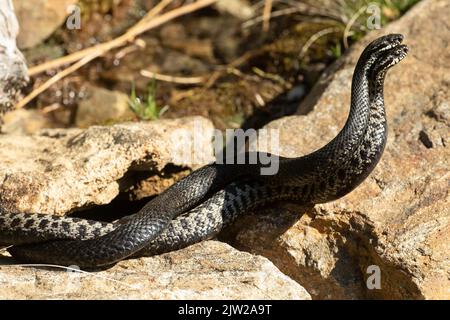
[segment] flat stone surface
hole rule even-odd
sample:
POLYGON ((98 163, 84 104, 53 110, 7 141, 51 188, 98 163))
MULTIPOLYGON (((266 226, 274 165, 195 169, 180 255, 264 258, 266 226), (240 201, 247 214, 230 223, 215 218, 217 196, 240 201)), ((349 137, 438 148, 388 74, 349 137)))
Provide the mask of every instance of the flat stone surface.
POLYGON ((266 258, 239 251, 226 244, 216 241, 207 241, 182 250, 154 257, 123 261, 107 271, 84 273, 61 271, 39 268, 27 268, 8 264, 13 259, 0 255, 0 299, 294 299, 309 300, 310 296, 303 287, 282 273, 266 258))

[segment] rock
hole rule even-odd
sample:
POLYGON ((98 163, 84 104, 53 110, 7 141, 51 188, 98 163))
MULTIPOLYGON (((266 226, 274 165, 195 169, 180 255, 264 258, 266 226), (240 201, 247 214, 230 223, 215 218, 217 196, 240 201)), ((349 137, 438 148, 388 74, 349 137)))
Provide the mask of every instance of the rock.
POLYGON ((48 37, 63 23, 70 12, 68 10, 71 6, 76 4, 79 0, 37 0, 33 1, 23 0, 13 0, 14 5, 20 25, 20 32, 17 39, 20 49, 30 48, 42 42, 48 37))
POLYGON ((17 109, 5 114, 3 118, 4 124, 2 127, 2 133, 9 134, 31 134, 35 133, 40 130, 46 128, 50 128, 54 126, 51 120, 38 110, 34 109, 27 110, 25 109, 17 109))
POLYGON ((166 178, 173 182, 175 174, 206 164, 214 160, 214 156, 211 143, 214 129, 211 122, 201 117, 191 117, 173 120, 162 120, 151 122, 128 123, 109 126, 94 126, 87 129, 45 129, 31 136, 17 135, 0 135, 0 151, 2 155, 0 163, 0 208, 7 210, 25 212, 40 212, 52 214, 62 214, 76 209, 85 208, 93 205, 108 204, 122 192, 128 191, 132 192, 146 177, 155 183, 146 195, 140 190, 140 197, 148 196, 167 187, 166 178), (190 144, 190 137, 195 135, 195 140, 190 144))
POLYGON ((219 0, 215 5, 216 9, 221 12, 225 12, 241 20, 247 20, 255 15, 255 11, 249 3, 248 1, 244 0, 219 0))
POLYGON ((11 0, 2 1, 0 8, 0 16, 2 17, 0 20, 0 64, 0 126, 2 122, 1 118, 3 114, 14 106, 20 96, 22 88, 26 85, 29 80, 26 62, 23 55, 18 49, 16 45, 16 39, 19 29, 18 23, 14 11, 11 0))
POLYGON ((8 264, 12 259, 0 255, 0 299, 141 299, 293 299, 310 300, 310 295, 297 283, 282 273, 266 258, 239 251, 223 243, 215 241, 207 241, 188 248, 159 256, 122 261, 112 268, 105 271, 92 273, 58 272, 54 270, 39 268, 25 268, 8 264))
POLYGON ((317 206, 313 209, 290 207, 272 208, 267 216, 243 218, 228 232, 235 235, 234 246, 269 258, 285 273, 304 286, 314 298, 450 299, 450 207, 449 203, 450 169, 450 117, 450 25, 448 18, 450 3, 445 0, 423 0, 397 21, 378 31, 373 32, 354 46, 350 53, 336 63, 322 78, 305 102, 299 109, 306 110, 315 107, 307 116, 291 116, 273 122, 267 127, 280 129, 280 147, 282 156, 297 156, 308 153, 329 142, 343 126, 348 114, 352 72, 361 51, 374 38, 390 33, 403 33, 410 48, 409 56, 389 72, 385 85, 385 93, 389 135, 386 149, 380 162, 368 179, 354 191, 340 200, 317 206), (381 288, 367 288, 366 281, 372 283, 377 266, 380 270, 381 288))
POLYGON ((116 122, 130 120, 136 118, 136 116, 129 107, 129 98, 126 94, 116 91, 112 91, 98 87, 91 87, 87 93, 88 97, 80 102, 77 111, 75 123, 79 127, 86 127, 97 124, 104 124, 110 122, 116 122))

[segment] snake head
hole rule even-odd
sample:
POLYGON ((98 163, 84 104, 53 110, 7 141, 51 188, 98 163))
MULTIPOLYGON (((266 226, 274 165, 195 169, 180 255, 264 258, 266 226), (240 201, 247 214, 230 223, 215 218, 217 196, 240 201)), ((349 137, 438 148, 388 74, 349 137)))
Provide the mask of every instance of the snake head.
POLYGON ((374 64, 372 72, 378 74, 384 72, 399 62, 407 56, 409 50, 406 45, 401 44, 384 51, 379 55, 374 64))
POLYGON ((375 53, 382 52, 390 49, 396 47, 401 44, 404 38, 404 36, 400 34, 389 34, 378 38, 370 43, 365 50, 363 54, 366 53, 370 54, 375 53))
POLYGON ((404 38, 402 34, 389 34, 376 39, 369 44, 362 53, 358 63, 363 68, 366 70, 369 70, 378 58, 381 55, 385 52, 397 47, 401 44, 404 38))

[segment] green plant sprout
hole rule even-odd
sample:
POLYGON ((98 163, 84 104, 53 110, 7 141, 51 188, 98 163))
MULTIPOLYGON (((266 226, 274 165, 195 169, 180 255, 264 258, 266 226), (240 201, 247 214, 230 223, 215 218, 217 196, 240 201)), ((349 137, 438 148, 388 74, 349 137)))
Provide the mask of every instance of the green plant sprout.
POLYGON ((129 105, 132 111, 137 115, 140 120, 148 121, 149 120, 157 120, 168 110, 169 106, 159 107, 156 101, 156 80, 154 79, 150 82, 149 82, 147 95, 144 103, 137 95, 134 82, 132 83, 132 87, 129 101, 129 105))

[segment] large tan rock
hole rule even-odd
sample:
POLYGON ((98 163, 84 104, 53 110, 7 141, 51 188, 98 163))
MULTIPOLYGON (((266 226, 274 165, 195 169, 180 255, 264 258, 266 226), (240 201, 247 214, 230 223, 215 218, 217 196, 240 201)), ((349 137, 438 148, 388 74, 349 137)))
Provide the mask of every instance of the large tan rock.
POLYGON ((389 72, 385 85, 385 92, 389 134, 386 150, 379 164, 369 178, 352 193, 337 201, 310 209, 306 208, 285 208, 271 209, 268 216, 246 218, 234 226, 235 243, 238 247, 269 257, 280 269, 304 286, 316 298, 361 298, 450 299, 450 206, 449 196, 450 178, 450 24, 448 20, 450 2, 446 0, 425 0, 418 4, 399 20, 378 31, 374 31, 356 45, 347 56, 337 62, 322 78, 301 109, 315 108, 307 115, 284 118, 272 123, 267 127, 280 129, 280 149, 283 156, 297 156, 311 152, 330 141, 342 127, 348 114, 352 71, 361 51, 373 39, 386 33, 403 33, 410 48, 409 56, 389 72), (369 289, 366 285, 367 279, 372 284, 373 265, 380 267, 381 289, 369 289), (246 225, 244 230, 237 225, 246 225))
POLYGON ((13 0, 16 13, 19 21, 20 29, 19 35, 17 39, 19 48, 23 49, 32 47, 42 42, 54 32, 65 20, 69 13, 69 8, 77 3, 79 0, 35 0, 31 1, 27 0, 13 0))
POLYGON ((0 292, 0 299, 293 299, 310 300, 310 295, 300 285, 282 273, 266 258, 239 251, 223 243, 215 241, 207 241, 185 249, 154 257, 123 261, 107 271, 88 273, 67 272, 66 270, 52 270, 41 268, 27 268, 15 265, 8 265, 10 258, 0 255, 0 292))
MULTIPOLYGON (((108 127, 96 126, 85 129, 45 129, 33 135, 0 135, 0 152, 2 156, 0 163, 0 208, 16 211, 61 214, 90 205, 108 203, 120 193, 126 185, 134 185, 137 197, 147 196, 153 192, 158 193, 175 181, 173 165, 182 168, 195 168, 211 161, 213 156, 212 143, 213 125, 201 116, 182 119, 120 124, 108 127), (145 180, 137 180, 138 172, 152 171, 156 174, 145 180), (187 148, 197 154, 180 153, 180 148, 187 148), (189 140, 195 136, 192 147, 183 140, 183 136, 189 140), (171 174, 165 174, 165 167, 170 167, 171 174)), ((105 271, 92 273, 80 273, 68 272, 64 269, 25 268, 10 257, 3 248, 0 252, 0 299, 52 299, 56 298, 73 299, 310 299, 310 295, 297 283, 282 273, 266 258, 239 251, 221 242, 209 241, 182 250, 155 257, 135 259, 124 261, 105 271)))
POLYGON ((33 135, 0 135, 0 207, 5 210, 25 212, 39 212, 53 214, 63 214, 76 209, 82 209, 93 205, 108 204, 122 192, 134 193, 137 198, 147 197, 160 192, 172 183, 188 170, 205 164, 213 160, 212 140, 214 127, 210 121, 201 117, 190 117, 171 120, 162 120, 151 122, 126 123, 109 126, 95 126, 85 129, 45 129, 33 135), (194 145, 185 144, 182 137, 188 138, 195 135, 194 145), (146 177, 153 183, 145 188, 146 177))
POLYGON ((45 128, 51 128, 55 126, 54 122, 41 111, 37 109, 16 109, 8 112, 2 117, 3 123, 1 130, 2 134, 32 134, 37 132, 45 128))
POLYGON ((110 123, 128 121, 137 117, 130 108, 129 103, 129 97, 124 93, 117 91, 113 91, 98 87, 90 87, 87 98, 81 101, 77 109, 75 124, 79 127, 87 127, 93 125, 110 123))

